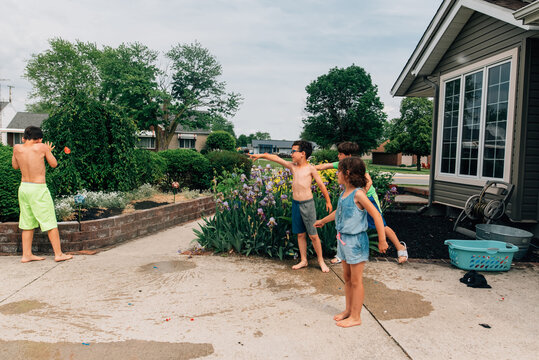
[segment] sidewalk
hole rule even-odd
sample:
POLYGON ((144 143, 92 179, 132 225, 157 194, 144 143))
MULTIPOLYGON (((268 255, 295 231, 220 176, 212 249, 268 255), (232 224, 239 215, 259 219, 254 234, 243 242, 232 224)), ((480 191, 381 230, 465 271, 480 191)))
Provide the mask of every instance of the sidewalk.
POLYGON ((345 306, 340 266, 334 266, 329 274, 322 274, 316 266, 297 271, 290 270, 291 263, 258 258, 178 255, 178 251, 189 248, 197 222, 193 222, 133 241, 95 255, 78 255, 72 261, 56 264, 49 255, 45 261, 20 265, 18 256, 0 257, 2 284, 0 288, 0 359, 321 359, 421 359, 502 358, 535 359, 539 349, 536 336, 539 330, 539 317, 536 306, 539 301, 538 267, 515 268, 505 273, 484 273, 492 289, 469 289, 458 280, 465 272, 443 264, 429 264, 414 262, 401 266, 391 262, 369 262, 366 267, 365 280, 366 295, 362 326, 348 329, 337 328, 331 318, 345 306))

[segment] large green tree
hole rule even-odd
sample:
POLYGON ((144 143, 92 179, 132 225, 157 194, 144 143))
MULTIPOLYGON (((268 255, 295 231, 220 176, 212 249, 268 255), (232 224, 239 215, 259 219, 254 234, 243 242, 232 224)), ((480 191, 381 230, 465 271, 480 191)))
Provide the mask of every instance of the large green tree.
POLYGON ((364 153, 377 146, 383 132, 383 126, 386 116, 383 110, 383 105, 378 96, 376 87, 372 82, 370 75, 361 67, 354 65, 345 68, 333 68, 326 74, 319 77, 305 88, 308 93, 305 110, 309 115, 303 121, 304 125, 302 137, 315 142, 324 148, 343 141, 353 141, 359 145, 360 152, 364 153))
POLYGON ((410 155, 416 155, 417 159, 417 170, 421 170, 421 164, 420 157, 430 155, 431 151, 431 140, 433 109, 433 102, 427 98, 419 98, 411 97, 402 99, 400 110, 400 118, 391 119, 387 131, 387 137, 390 141, 385 147, 386 152, 396 153, 400 152, 410 155))
POLYGON ((242 97, 235 93, 225 93, 226 82, 218 80, 222 73, 221 66, 209 51, 196 42, 192 44, 178 44, 164 55, 170 64, 166 69, 159 69, 158 64, 159 53, 139 43, 123 44, 116 48, 110 47, 99 48, 96 44, 77 41, 72 43, 62 39, 53 39, 49 41, 50 49, 32 56, 26 67, 26 76, 33 85, 33 96, 39 101, 35 108, 50 109, 61 106, 66 100, 82 94, 90 100, 97 100, 104 105, 113 104, 121 115, 132 119, 140 130, 155 130, 157 146, 160 150, 167 148, 178 125, 188 128, 210 128, 209 120, 218 116, 229 117, 235 115, 242 97), (197 116, 205 112, 210 116, 197 116))

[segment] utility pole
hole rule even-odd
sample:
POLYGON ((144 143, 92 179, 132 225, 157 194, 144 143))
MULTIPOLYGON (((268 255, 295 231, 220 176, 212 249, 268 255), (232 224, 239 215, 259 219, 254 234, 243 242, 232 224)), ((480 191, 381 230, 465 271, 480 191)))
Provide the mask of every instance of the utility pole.
POLYGON ((12 101, 12 88, 16 88, 14 86, 10 85, 8 85, 9 91, 9 103, 13 102, 12 101))

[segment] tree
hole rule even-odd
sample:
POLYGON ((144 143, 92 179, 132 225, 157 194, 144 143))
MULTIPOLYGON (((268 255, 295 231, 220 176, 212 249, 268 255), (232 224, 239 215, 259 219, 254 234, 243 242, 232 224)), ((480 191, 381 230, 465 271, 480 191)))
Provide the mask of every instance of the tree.
POLYGON ((414 98, 410 97, 402 100, 400 109, 401 117, 391 120, 387 135, 390 142, 385 146, 386 152, 396 153, 401 152, 405 154, 416 155, 417 159, 417 171, 421 170, 421 164, 420 157, 430 155, 431 151, 431 140, 433 109, 433 103, 430 99, 424 98, 414 98))
POLYGON ((244 147, 251 143, 252 143, 253 140, 270 140, 271 138, 269 132, 265 132, 257 131, 257 132, 253 134, 245 135, 243 134, 239 135, 237 142, 238 146, 242 146, 244 147))
POLYGON ((333 68, 326 74, 319 77, 305 88, 308 95, 305 110, 309 115, 303 120, 304 126, 301 138, 315 142, 319 145, 326 148, 343 141, 353 141, 359 145, 360 153, 365 153, 378 145, 379 140, 383 132, 383 126, 386 116, 383 110, 383 105, 377 94, 377 87, 372 83, 370 75, 361 67, 354 65, 345 68, 333 68))
POLYGON ((210 128, 209 120, 219 115, 225 117, 232 116, 237 110, 242 97, 238 94, 225 92, 226 83, 218 80, 222 72, 221 66, 212 54, 198 43, 174 46, 165 56, 170 62, 170 66, 163 70, 157 66, 158 53, 139 43, 123 44, 116 48, 108 47, 98 48, 96 44, 77 41, 73 43, 57 38, 49 41, 50 49, 32 56, 26 67, 26 76, 33 85, 33 97, 39 99, 36 108, 51 109, 59 106, 67 100, 84 94, 87 98, 107 104, 115 105, 120 114, 133 120, 140 130, 155 130, 158 150, 167 149, 178 125, 188 128, 210 128), (203 112, 209 116, 196 116, 203 112))
POLYGON ((237 145, 241 147, 245 147, 249 144, 249 140, 250 141, 248 136, 243 134, 240 134, 237 139, 237 145))
POLYGON ((211 133, 210 133, 206 141, 205 149, 209 151, 216 150, 223 150, 234 151, 236 143, 235 139, 232 135, 227 132, 223 131, 216 131, 211 133))

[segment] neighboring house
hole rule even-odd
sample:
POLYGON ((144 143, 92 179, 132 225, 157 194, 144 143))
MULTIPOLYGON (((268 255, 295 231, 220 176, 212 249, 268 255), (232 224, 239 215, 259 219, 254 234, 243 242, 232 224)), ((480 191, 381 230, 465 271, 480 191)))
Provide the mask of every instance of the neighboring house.
MULTIPOLYGON (((194 149, 200 152, 205 146, 207 138, 211 131, 198 129, 192 130, 186 130, 180 125, 178 125, 174 136, 169 144, 168 149, 175 149, 179 148, 194 149)), ((156 139, 154 131, 142 131, 138 133, 139 139, 139 147, 151 150, 156 150, 156 139)))
POLYGON ((272 153, 279 154, 290 154, 292 149, 292 145, 294 141, 280 140, 252 140, 251 146, 254 154, 272 153))
POLYGON ((12 120, 15 115, 16 115, 16 111, 11 102, 0 101, 0 142, 6 146, 8 144, 7 139, 7 135, 6 130, 9 124, 12 120))
MULTIPOLYGON (((385 146, 389 141, 388 139, 377 148, 369 152, 372 164, 398 166, 403 165, 410 166, 416 164, 416 155, 404 155, 401 153, 387 153, 385 150, 385 146)), ((430 156, 422 158, 426 164, 430 163, 430 156)), ((370 157, 362 156, 362 160, 370 157)))
POLYGON ((539 1, 497 0, 444 0, 438 10, 391 90, 393 96, 434 97, 434 109, 432 147, 432 167, 430 181, 430 202, 446 205, 455 208, 463 208, 470 195, 478 194, 487 180, 500 180, 514 184, 515 188, 506 214, 515 222, 538 222, 539 216, 539 1))
POLYGON ((7 145, 12 146, 22 143, 22 138, 25 128, 32 125, 35 126, 40 127, 43 121, 48 118, 48 114, 44 114, 23 112, 17 112, 11 121, 8 125, 3 131, 7 136, 7 145))

